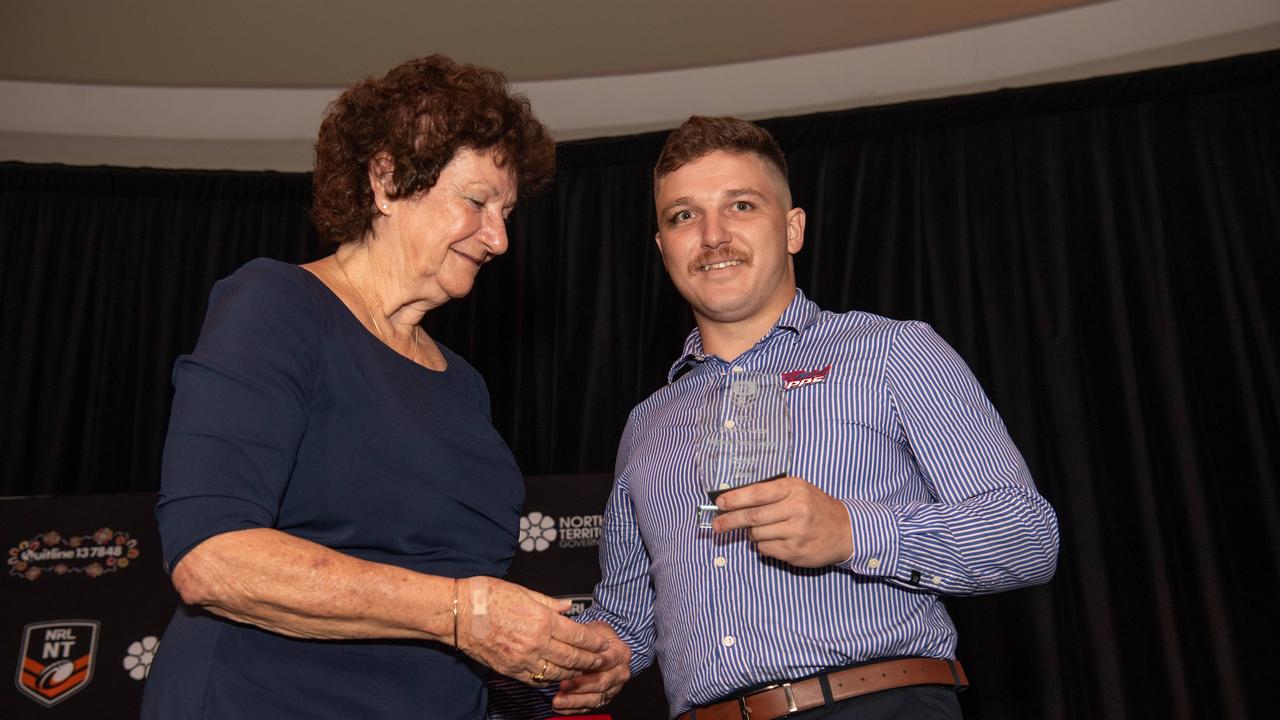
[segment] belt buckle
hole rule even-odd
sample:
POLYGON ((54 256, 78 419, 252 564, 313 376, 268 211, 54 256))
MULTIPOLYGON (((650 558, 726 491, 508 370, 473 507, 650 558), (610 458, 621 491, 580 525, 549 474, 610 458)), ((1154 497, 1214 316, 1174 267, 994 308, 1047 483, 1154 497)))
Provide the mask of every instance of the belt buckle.
POLYGON ((792 684, 789 682, 782 682, 769 685, 747 695, 739 697, 739 708, 743 720, 750 720, 751 711, 747 704, 747 698, 756 695, 775 689, 781 688, 784 692, 789 715, 799 711, 795 701, 792 689, 792 684))

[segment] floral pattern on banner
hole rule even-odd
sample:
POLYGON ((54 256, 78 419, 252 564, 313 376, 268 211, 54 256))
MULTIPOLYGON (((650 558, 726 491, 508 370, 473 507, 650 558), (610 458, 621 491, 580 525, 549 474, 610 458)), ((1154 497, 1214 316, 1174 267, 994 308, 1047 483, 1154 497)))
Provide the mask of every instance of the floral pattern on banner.
POLYGON ((140 555, 137 541, 126 532, 104 527, 91 534, 67 537, 56 531, 48 531, 23 541, 8 550, 7 562, 10 574, 33 582, 48 573, 60 576, 72 573, 78 573, 93 578, 125 568, 140 555))
POLYGON ((154 636, 147 636, 138 641, 131 643, 127 649, 127 655, 123 658, 122 665, 132 679, 137 680, 144 680, 149 674, 160 640, 154 636))

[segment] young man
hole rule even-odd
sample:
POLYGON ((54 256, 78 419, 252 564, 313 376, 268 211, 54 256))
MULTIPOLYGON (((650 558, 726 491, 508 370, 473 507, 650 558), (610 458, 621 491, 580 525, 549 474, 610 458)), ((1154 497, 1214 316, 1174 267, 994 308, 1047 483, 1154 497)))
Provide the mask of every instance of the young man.
POLYGON ((964 362, 929 326, 857 312, 838 314, 822 311, 796 288, 792 257, 804 246, 805 212, 791 204, 785 159, 771 136, 758 126, 737 119, 693 117, 670 135, 654 171, 659 249, 673 282, 692 308, 697 324, 669 375, 670 383, 633 409, 619 448, 615 485, 606 510, 601 548, 602 577, 586 616, 621 639, 611 667, 564 683, 554 703, 561 710, 582 710, 608 701, 631 674, 659 660, 672 715, 694 718, 959 718, 954 690, 967 682, 954 654, 956 634, 941 597, 993 592, 1049 581, 1054 572, 1059 544, 1056 516, 1035 485, 998 415, 964 362), (708 477, 741 481, 732 470, 754 464, 763 449, 782 442, 793 446, 785 476, 728 490, 714 500, 720 511, 709 529, 699 527, 694 507, 707 503, 708 477), (786 433, 748 416, 761 410, 769 392, 786 408, 786 433), (725 432, 755 422, 754 435, 740 434, 726 476, 725 432))

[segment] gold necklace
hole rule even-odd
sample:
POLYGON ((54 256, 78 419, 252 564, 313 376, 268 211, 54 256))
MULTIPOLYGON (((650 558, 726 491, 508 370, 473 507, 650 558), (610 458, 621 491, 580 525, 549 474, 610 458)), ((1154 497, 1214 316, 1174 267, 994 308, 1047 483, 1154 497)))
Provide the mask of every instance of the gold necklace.
MULTIPOLYGON (((394 350, 394 346, 387 339, 378 321, 378 317, 364 295, 359 291, 351 280, 342 262, 335 253, 335 262, 349 287, 361 300, 373 323, 379 338, 383 343, 394 350)), ((411 360, 418 365, 418 337, 419 325, 415 324, 411 332, 411 360)))

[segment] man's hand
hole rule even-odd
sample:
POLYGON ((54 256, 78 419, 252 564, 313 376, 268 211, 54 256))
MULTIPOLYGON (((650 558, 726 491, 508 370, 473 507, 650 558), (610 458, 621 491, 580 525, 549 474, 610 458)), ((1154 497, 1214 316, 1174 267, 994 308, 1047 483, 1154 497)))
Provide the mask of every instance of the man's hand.
POLYGON ((756 543, 760 553, 800 567, 823 567, 844 561, 852 555, 853 549, 849 514, 844 504, 802 478, 787 476, 776 480, 752 484, 724 492, 715 502, 722 510, 713 522, 713 530, 720 533, 747 527, 750 540, 756 543))
POLYGON ((609 645, 602 654, 605 659, 603 666, 596 670, 562 682, 553 702, 553 708, 560 713, 582 713, 602 707, 610 702, 630 678, 631 649, 618 638, 611 626, 601 620, 586 625, 600 635, 609 637, 609 645))

